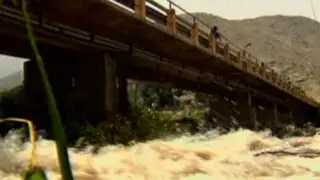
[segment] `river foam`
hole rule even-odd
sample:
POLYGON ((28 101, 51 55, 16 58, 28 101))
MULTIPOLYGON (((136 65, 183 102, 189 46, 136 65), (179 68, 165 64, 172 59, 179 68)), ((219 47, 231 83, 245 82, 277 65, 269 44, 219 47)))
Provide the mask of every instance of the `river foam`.
MULTIPOLYGON (((208 179, 231 180, 229 179, 242 180, 246 179, 255 180, 288 179, 292 180, 297 179, 320 179, 320 160, 315 152, 313 157, 302 157, 307 151, 320 149, 320 136, 291 138, 283 140, 270 136, 268 132, 264 132, 258 133, 247 130, 239 130, 223 135, 218 135, 214 132, 206 135, 185 136, 174 138, 167 140, 155 140, 144 143, 139 143, 129 147, 117 146, 106 146, 100 149, 98 153, 91 153, 89 149, 79 151, 70 147, 69 152, 75 179, 80 180, 153 180, 204 180, 208 179), (299 151, 299 155, 282 153, 268 153, 257 155, 257 153, 269 149, 277 150, 277 148, 299 151)), ((18 141, 16 135, 13 134, 0 141, 0 179, 5 180, 14 180, 21 179, 21 173, 25 170, 28 165, 30 157, 30 144, 24 144, 18 141)), ((38 153, 39 163, 46 168, 49 179, 56 180, 60 179, 55 146, 54 142, 43 139, 39 141, 38 148, 38 153)))

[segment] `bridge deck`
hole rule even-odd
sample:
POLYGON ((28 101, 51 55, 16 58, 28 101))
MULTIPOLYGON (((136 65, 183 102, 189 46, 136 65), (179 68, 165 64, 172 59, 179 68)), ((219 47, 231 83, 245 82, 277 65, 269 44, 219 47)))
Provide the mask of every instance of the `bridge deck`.
MULTIPOLYGON (((166 58, 173 62, 177 62, 184 66, 190 66, 202 72, 207 72, 224 77, 229 80, 235 80, 240 84, 244 84, 269 94, 286 99, 294 97, 313 106, 318 107, 318 103, 308 97, 301 91, 283 77, 267 69, 264 65, 246 57, 240 56, 241 49, 235 49, 229 42, 218 43, 213 47, 210 46, 208 34, 202 30, 196 31, 192 24, 178 19, 175 21, 176 33, 170 33, 170 28, 168 25, 168 15, 169 10, 159 6, 156 8, 147 3, 146 6, 146 17, 140 15, 133 10, 122 7, 110 1, 88 0, 44 0, 42 1, 31 1, 30 6, 30 11, 43 19, 43 17, 48 20, 61 23, 76 28, 83 30, 92 34, 110 38, 117 41, 122 42, 130 46, 134 46, 156 54, 166 58), (192 37, 198 37, 197 41, 192 37), (196 36, 191 35, 196 32, 196 36)), ((53 40, 46 39, 46 43, 53 44, 53 40)), ((136 11, 143 6, 134 6, 136 11)), ((8 25, 7 30, 12 32, 8 25)), ((58 44, 64 46, 67 44, 58 44)))

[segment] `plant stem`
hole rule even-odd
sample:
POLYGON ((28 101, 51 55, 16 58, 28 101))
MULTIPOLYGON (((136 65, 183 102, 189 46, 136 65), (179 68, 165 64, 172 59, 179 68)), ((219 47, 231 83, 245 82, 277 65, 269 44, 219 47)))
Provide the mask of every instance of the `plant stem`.
POLYGON ((59 113, 52 90, 44 65, 43 60, 39 52, 35 38, 34 34, 33 34, 29 15, 27 11, 27 4, 26 0, 22 0, 22 7, 24 15, 26 21, 26 25, 29 39, 36 58, 36 60, 41 76, 43 82, 47 97, 49 113, 50 113, 53 133, 56 141, 57 151, 58 156, 63 179, 66 180, 73 180, 73 176, 71 170, 71 166, 69 160, 66 143, 66 138, 59 113))

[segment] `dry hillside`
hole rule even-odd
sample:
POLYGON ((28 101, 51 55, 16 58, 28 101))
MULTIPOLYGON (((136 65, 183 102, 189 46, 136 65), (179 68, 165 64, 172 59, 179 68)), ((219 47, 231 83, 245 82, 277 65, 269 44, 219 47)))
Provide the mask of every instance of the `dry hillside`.
POLYGON ((18 71, 13 73, 12 73, 7 76, 3 77, 0 78, 0 90, 3 89, 9 89, 13 88, 18 85, 22 84, 23 80, 23 71, 18 71))
MULTIPOLYGON (((320 24, 313 20, 299 16, 266 16, 253 19, 239 20, 227 20, 210 14, 202 13, 195 13, 195 15, 209 25, 218 25, 220 32, 235 44, 241 47, 245 46, 249 42, 253 43, 247 50, 278 71, 283 71, 297 83, 301 84, 312 97, 317 98, 320 93, 320 24)), ((190 17, 185 17, 190 20, 190 17)))

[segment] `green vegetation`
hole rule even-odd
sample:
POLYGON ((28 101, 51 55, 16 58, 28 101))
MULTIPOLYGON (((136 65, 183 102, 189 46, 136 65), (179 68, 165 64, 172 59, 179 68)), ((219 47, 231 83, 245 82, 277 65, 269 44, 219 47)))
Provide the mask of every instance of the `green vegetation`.
MULTIPOLYGON (((98 125, 91 124, 89 119, 85 124, 78 123, 76 118, 69 117, 69 121, 65 121, 66 127, 72 127, 74 131, 69 131, 66 128, 67 136, 75 132, 77 132, 83 138, 79 138, 76 146, 83 147, 88 144, 92 145, 96 145, 97 148, 104 145, 112 143, 129 145, 137 141, 143 141, 158 138, 165 137, 172 134, 183 133, 190 131, 190 124, 178 123, 181 118, 188 117, 192 118, 199 123, 203 118, 204 110, 190 110, 190 107, 180 108, 179 109, 177 114, 175 110, 155 110, 151 107, 154 102, 162 102, 157 108, 168 107, 174 108, 181 105, 179 101, 173 97, 183 93, 173 90, 173 92, 169 89, 151 85, 147 85, 142 91, 148 91, 153 96, 149 96, 142 92, 142 98, 137 91, 137 88, 131 88, 129 92, 131 112, 131 116, 130 119, 119 116, 115 124, 102 123, 98 125), (142 101, 138 99, 145 99, 142 101)), ((25 117, 26 115, 24 109, 25 105, 24 100, 24 86, 22 85, 10 90, 3 90, 0 94, 0 107, 2 107, 3 112, 2 116, 25 117)), ((25 174, 25 179, 30 179, 42 176, 42 171, 37 170, 38 166, 33 169, 31 169, 25 174)), ((80 111, 77 116, 78 117, 82 116, 81 115, 80 111)), ((18 128, 16 126, 8 128, 18 128)), ((1 127, 5 127, 2 124, 1 127)))
MULTIPOLYGON (((73 113, 65 120, 64 126, 67 136, 75 136, 76 141, 69 141, 68 144, 72 146, 83 147, 90 144, 99 147, 108 144, 130 144, 137 141, 143 141, 175 135, 194 131, 194 124, 207 128, 206 120, 212 118, 208 116, 208 107, 207 102, 210 97, 202 93, 192 93, 163 87, 155 85, 145 85, 141 88, 135 88, 139 85, 130 85, 129 92, 129 98, 131 113, 131 117, 124 117, 119 114, 114 124, 105 123, 102 119, 100 124, 93 124, 89 117, 84 120, 84 114, 80 111, 73 113), (184 96, 189 96, 192 101, 204 103, 204 106, 194 107, 191 102, 183 102, 178 100, 184 96)), ((0 107, 2 107, 2 115, 5 117, 26 117, 24 106, 23 85, 9 90, 4 90, 0 92, 0 107)), ((308 124, 301 127, 290 126, 279 123, 280 124, 272 124, 272 127, 264 127, 271 128, 275 134, 280 137, 288 136, 311 135, 315 134, 315 128, 308 124)), ((224 132, 228 132, 228 130, 241 128, 235 125, 221 123, 219 128, 224 132)), ((9 128, 2 125, 0 130, 11 128, 18 128, 17 124, 8 124, 9 128)))
POLYGON ((23 104, 24 102, 24 87, 25 86, 21 85, 9 90, 3 89, 2 91, 0 88, 0 108, 1 106, 0 114, 5 117, 22 117, 24 114, 23 104))
MULTIPOLYGON (((74 136, 76 133, 77 146, 84 146, 87 144, 95 145, 99 146, 107 144, 116 144, 120 143, 124 144, 128 144, 133 141, 143 141, 158 138, 165 137, 169 135, 188 132, 192 129, 192 121, 201 125, 206 111, 204 108, 195 108, 190 105, 185 105, 178 100, 179 96, 183 95, 183 91, 175 90, 153 85, 146 85, 139 91, 136 87, 129 88, 129 98, 131 113, 131 117, 125 117, 118 115, 118 119, 114 122, 117 124, 104 123, 103 119, 99 125, 91 123, 90 118, 84 119, 84 114, 80 111, 73 113, 65 120, 64 127, 66 129, 67 135, 74 136), (157 109, 152 108, 152 104, 157 103, 158 101, 157 109), (191 119, 191 123, 188 121, 183 121, 184 118, 191 119), (160 109, 162 108, 167 108, 164 110, 160 109), (82 118, 83 120, 78 120, 82 118)), ((10 90, 4 90, 0 92, 0 105, 3 117, 26 117, 24 98, 24 86, 22 85, 10 90)), ((74 142, 67 142, 71 145, 74 145, 74 142)))
MULTIPOLYGON (((64 128, 66 129, 68 137, 75 136, 75 139, 78 139, 77 145, 94 144, 98 146, 108 144, 119 144, 117 143, 127 144, 133 141, 142 141, 164 137, 169 135, 190 132, 192 128, 192 122, 185 119, 190 119, 201 127, 206 126, 204 123, 212 117, 208 116, 209 107, 208 102, 211 96, 201 93, 194 93, 173 89, 163 87, 155 85, 142 85, 137 84, 133 85, 129 85, 129 98, 131 113, 131 117, 124 117, 119 114, 114 124, 106 123, 102 119, 100 124, 93 124, 92 119, 86 115, 84 111, 75 108, 65 120, 64 128), (189 97, 183 103, 182 97, 189 97), (203 103, 199 106, 194 106, 195 103, 203 103)), ((2 108, 2 116, 7 117, 26 117, 24 106, 23 84, 13 89, 0 91, 0 104, 2 108)), ((309 123, 299 127, 284 125, 280 123, 276 124, 272 123, 270 127, 261 127, 264 128, 270 128, 280 137, 287 135, 305 135, 315 131, 309 123)), ((229 129, 238 129, 240 125, 224 123, 213 125, 216 127, 220 125, 224 132, 229 129)), ((74 145, 76 142, 68 140, 70 145, 74 145)))

